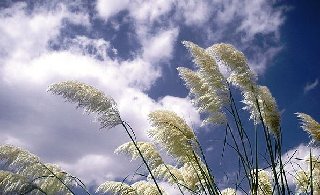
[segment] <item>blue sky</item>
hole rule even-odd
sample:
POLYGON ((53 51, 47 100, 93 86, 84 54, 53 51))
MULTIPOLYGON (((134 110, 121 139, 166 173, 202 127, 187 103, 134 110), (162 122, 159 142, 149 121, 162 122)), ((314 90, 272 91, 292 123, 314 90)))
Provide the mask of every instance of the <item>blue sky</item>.
POLYGON ((141 140, 147 140, 146 130, 150 127, 147 120, 148 112, 157 109, 169 109, 175 111, 195 128, 205 149, 213 170, 217 175, 217 179, 222 187, 230 185, 222 169, 232 176, 235 164, 230 150, 221 164, 220 151, 221 143, 217 140, 223 138, 223 130, 218 127, 199 128, 201 121, 200 116, 187 98, 188 92, 175 69, 180 66, 194 68, 190 55, 180 42, 187 39, 205 48, 220 42, 230 43, 245 53, 252 69, 259 75, 259 84, 268 86, 277 102, 282 114, 282 123, 285 151, 299 150, 298 157, 303 157, 309 139, 307 134, 300 129, 294 112, 305 112, 319 121, 320 39, 320 3, 316 1, 288 1, 246 0, 186 1, 170 0, 166 1, 128 0, 117 1, 105 0, 90 1, 80 0, 71 2, 57 0, 51 1, 0 1, 0 107, 0 144, 13 144, 23 147, 40 156, 44 161, 57 163, 67 170, 91 184, 100 183, 107 179, 121 178, 131 173, 137 163, 128 161, 126 157, 114 155, 113 150, 119 145, 129 140, 120 127, 99 131, 99 125, 92 122, 93 118, 82 114, 81 110, 75 110, 73 105, 66 103, 59 97, 54 97, 45 91, 47 87, 51 83, 67 80, 78 80, 93 85, 109 94, 118 102, 120 114, 133 126, 141 140))

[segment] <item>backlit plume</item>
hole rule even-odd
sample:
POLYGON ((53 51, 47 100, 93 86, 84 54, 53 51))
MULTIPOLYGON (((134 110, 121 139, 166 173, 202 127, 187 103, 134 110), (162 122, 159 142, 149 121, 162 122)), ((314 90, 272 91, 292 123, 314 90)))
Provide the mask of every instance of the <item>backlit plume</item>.
POLYGON ((236 190, 231 188, 227 188, 223 190, 222 189, 221 194, 224 195, 236 195, 236 190))
POLYGON ((315 141, 320 141, 320 124, 310 116, 306 114, 302 113, 296 113, 298 118, 300 119, 301 123, 301 127, 304 131, 308 132, 312 137, 314 142, 315 141))
MULTIPOLYGON (((147 162, 151 169, 155 169, 157 167, 161 164, 163 164, 163 161, 160 155, 153 144, 152 143, 144 142, 136 142, 137 146, 139 147, 141 151, 143 156, 147 162)), ((128 142, 119 146, 115 151, 115 153, 119 154, 122 153, 127 154, 131 156, 132 160, 136 159, 141 158, 136 148, 132 142, 128 142)))
POLYGON ((151 125, 153 128, 149 130, 149 134, 152 139, 156 142, 162 145, 165 149, 165 150, 179 161, 184 162, 188 162, 193 150, 192 143, 195 139, 193 131, 186 123, 186 122, 175 113, 170 111, 160 110, 149 113, 149 118, 151 125))
POLYGON ((48 194, 58 194, 56 193, 71 194, 67 186, 74 186, 75 181, 71 175, 62 170, 58 166, 51 164, 45 164, 41 163, 39 158, 27 151, 20 148, 8 145, 2 145, 0 148, 0 165, 2 170, 0 172, 0 192, 4 192, 6 194, 15 193, 22 194, 31 192, 34 194, 43 194, 43 190, 48 194))
POLYGON ((97 114, 97 121, 99 121, 102 128, 111 128, 118 125, 122 123, 116 103, 112 98, 107 96, 102 92, 95 88, 89 85, 75 81, 67 81, 63 82, 57 83, 49 86, 48 91, 49 91, 56 95, 60 95, 68 101, 73 103, 77 103, 77 107, 84 108, 87 113, 93 113, 97 114))

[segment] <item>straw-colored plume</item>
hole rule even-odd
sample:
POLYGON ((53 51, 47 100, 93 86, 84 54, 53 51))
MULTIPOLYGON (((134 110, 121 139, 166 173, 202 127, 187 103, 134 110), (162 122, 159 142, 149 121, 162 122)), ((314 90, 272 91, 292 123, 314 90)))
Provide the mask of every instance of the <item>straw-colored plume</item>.
POLYGON ((272 195, 273 193, 273 188, 269 174, 267 171, 260 169, 257 170, 259 171, 253 170, 252 169, 251 173, 253 177, 252 179, 255 184, 256 179, 255 181, 256 174, 258 174, 258 195, 272 195))
POLYGON ((34 191, 35 192, 38 188, 38 186, 30 182, 27 178, 22 176, 18 174, 13 173, 9 171, 6 171, 0 170, 0 193, 3 194, 26 194, 26 193, 34 191))
POLYGON ((165 149, 165 150, 179 161, 182 162, 188 162, 193 150, 192 143, 195 138, 193 131, 186 123, 186 122, 175 113, 170 111, 160 110, 149 113, 149 119, 153 128, 149 130, 149 134, 152 139, 156 142, 161 144, 165 149))
MULTIPOLYGON (((14 146, 6 145, 2 145, 0 148, 0 165, 3 171, 8 171, 13 174, 6 175, 12 179, 19 179, 17 180, 13 180, 19 182, 11 184, 17 186, 15 187, 19 189, 19 185, 26 185, 20 182, 23 181, 23 178, 28 181, 30 186, 33 187, 35 186, 49 194, 63 193, 68 195, 69 191, 65 185, 70 186, 74 185, 73 177, 61 169, 57 166, 52 164, 45 164, 41 163, 39 158, 26 150, 14 146)), ((40 193, 40 191, 34 193, 40 193)), ((6 174, 9 172, 5 172, 6 174)), ((20 186, 22 188, 24 186, 20 186)))
POLYGON ((301 128, 305 131, 307 132, 312 136, 313 140, 319 142, 320 140, 320 124, 310 116, 306 114, 302 113, 296 113, 298 118, 300 119, 301 124, 301 128))
POLYGON ((207 49, 208 53, 213 56, 215 57, 226 66, 230 69, 231 73, 229 77, 228 76, 228 81, 237 86, 243 89, 247 89, 247 90, 251 88, 251 85, 255 85, 256 76, 254 72, 252 72, 243 53, 239 51, 234 47, 232 45, 228 44, 220 43, 222 44, 215 44, 207 49))
MULTIPOLYGON (((157 167, 161 164, 163 164, 163 161, 160 155, 153 144, 152 143, 144 142, 137 142, 136 144, 141 151, 143 156, 147 162, 151 169, 155 169, 157 167)), ((115 152, 117 154, 123 153, 131 156, 132 160, 136 159, 141 158, 141 157, 133 142, 130 142, 123 144, 116 149, 115 152)))
POLYGON ((221 194, 224 195, 236 195, 236 190, 232 188, 227 188, 223 190, 222 189, 221 194))
POLYGON ((185 47, 189 50, 193 57, 196 65, 199 70, 195 72, 189 69, 181 67, 178 68, 179 74, 182 79, 186 82, 186 86, 190 89, 190 95, 194 97, 193 102, 198 107, 200 112, 207 113, 209 116, 203 121, 202 125, 206 125, 208 123, 219 124, 223 124, 227 121, 224 113, 222 110, 223 106, 229 102, 228 94, 229 96, 226 80, 221 73, 217 64, 214 56, 209 55, 208 51, 191 42, 185 41, 183 43, 185 47))
POLYGON ((263 121, 268 128, 268 130, 276 136, 280 136, 280 114, 278 110, 277 105, 275 100, 272 96, 270 91, 269 90, 266 86, 257 86, 257 88, 254 88, 254 91, 247 91, 243 93, 244 100, 242 101, 245 105, 244 109, 251 113, 250 118, 251 119, 253 120, 255 124, 257 124, 261 122, 261 116, 263 120, 263 121))
POLYGON ((129 185, 122 182, 108 181, 106 181, 106 182, 98 186, 97 190, 95 191, 98 193, 109 193, 117 195, 138 195, 134 188, 129 185))
POLYGON ((99 121, 102 128, 111 128, 118 125, 122 123, 116 103, 112 98, 105 95, 104 93, 89 85, 75 81, 66 81, 54 84, 53 84, 48 87, 48 91, 49 91, 56 95, 60 95, 68 101, 73 103, 77 103, 77 107, 84 108, 87 113, 93 113, 97 114, 97 121, 99 121))
MULTIPOLYGON (((133 187, 136 191, 138 195, 158 195, 160 194, 156 186, 156 185, 146 181, 139 181, 133 184, 132 185, 132 189, 133 187)), ((166 194, 162 188, 161 191, 162 195, 166 195, 166 194)))
POLYGON ((171 165, 167 164, 162 164, 152 171, 155 177, 159 179, 167 182, 173 185, 177 183, 177 182, 183 184, 184 184, 184 179, 182 174, 180 170, 177 168, 171 165))

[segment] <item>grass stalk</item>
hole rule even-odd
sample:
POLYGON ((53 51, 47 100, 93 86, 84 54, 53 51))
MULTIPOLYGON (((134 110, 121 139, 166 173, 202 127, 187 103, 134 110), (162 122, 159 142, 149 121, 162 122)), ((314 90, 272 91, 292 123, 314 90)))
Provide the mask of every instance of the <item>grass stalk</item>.
POLYGON ((151 176, 151 177, 155 184, 159 193, 161 194, 159 195, 162 195, 162 192, 152 172, 150 168, 141 151, 132 135, 130 133, 126 125, 125 126, 125 122, 122 122, 121 124, 124 128, 129 137, 133 143, 138 152, 141 157, 143 161, 146 166, 147 169, 151 176))

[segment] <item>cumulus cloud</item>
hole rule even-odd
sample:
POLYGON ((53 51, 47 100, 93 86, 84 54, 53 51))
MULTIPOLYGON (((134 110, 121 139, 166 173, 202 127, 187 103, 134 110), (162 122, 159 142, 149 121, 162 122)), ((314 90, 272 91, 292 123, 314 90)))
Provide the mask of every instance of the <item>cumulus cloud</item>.
MULTIPOLYGON (((122 59, 110 55, 110 51, 114 54, 114 48, 110 42, 102 38, 92 38, 82 35, 64 38, 60 50, 53 50, 50 46, 51 41, 56 42, 65 24, 63 21, 73 19, 74 13, 62 5, 49 12, 45 9, 40 7, 37 12, 27 13, 26 3, 18 3, 5 10, 1 10, 0 31, 1 46, 5 51, 1 60, 0 102, 5 111, 0 113, 0 128, 2 136, 0 142, 21 146, 38 155, 47 162, 58 163, 65 169, 89 182, 101 182, 106 179, 113 179, 117 177, 124 177, 132 171, 135 164, 127 165, 128 161, 120 157, 114 157, 113 150, 120 144, 129 141, 128 137, 120 126, 108 131, 98 131, 98 124, 92 123, 93 117, 83 116, 81 111, 74 110, 75 106, 67 103, 60 97, 54 97, 45 92, 47 87, 50 83, 68 80, 78 80, 95 86, 110 95, 117 101, 122 118, 131 124, 140 140, 148 140, 146 132, 150 127, 147 116, 152 111, 156 109, 168 109, 176 111, 187 120, 189 124, 199 124, 199 115, 191 104, 188 99, 168 96, 154 100, 148 96, 146 92, 161 75, 161 67, 153 64, 172 57, 173 46, 179 31, 174 28, 161 31, 157 34, 148 36, 149 41, 143 43, 142 53, 137 53, 133 59, 122 59), (168 104, 176 104, 171 108, 168 104)), ((75 17, 79 17, 82 13, 77 13, 75 17)), ((84 12, 83 17, 88 16, 84 12)))
MULTIPOLYGON (((0 143, 7 143, 21 146, 34 152, 47 162, 56 162, 64 168, 88 182, 101 182, 106 179, 127 176, 136 164, 127 165, 128 161, 122 157, 113 155, 113 150, 119 145, 130 140, 120 126, 107 131, 98 131, 99 127, 90 116, 84 116, 70 104, 65 102, 61 97, 53 97, 45 91, 50 83, 68 80, 78 80, 95 86, 113 97, 118 104, 122 118, 130 123, 140 140, 148 140, 146 132, 150 127, 147 115, 156 109, 168 109, 176 112, 185 119, 190 126, 197 128, 200 124, 200 116, 187 98, 175 97, 169 95, 155 99, 150 98, 148 91, 163 74, 162 66, 172 61, 182 28, 191 33, 199 32, 196 38, 203 39, 206 45, 219 41, 225 41, 227 36, 232 35, 229 42, 241 40, 239 44, 246 43, 241 49, 255 48, 257 58, 252 57, 250 61, 263 63, 259 67, 264 71, 265 64, 278 53, 281 47, 260 47, 252 41, 257 34, 277 34, 283 19, 281 10, 273 10, 271 4, 260 0, 251 5, 248 1, 206 1, 188 2, 175 0, 165 1, 143 1, 125 0, 116 2, 107 0, 98 0, 95 5, 96 16, 94 11, 70 3, 57 3, 53 6, 48 6, 35 4, 36 9, 29 10, 27 3, 15 3, 5 9, 0 9, 0 106, 4 111, 0 112, 0 128, 1 134, 0 143), (128 33, 134 33, 138 40, 131 58, 125 59, 116 56, 121 51, 112 42, 115 35, 109 36, 100 31, 117 26, 113 22, 110 27, 108 21, 121 12, 126 20, 133 23, 134 29, 129 28, 128 33), (103 28, 91 29, 97 18, 104 19, 103 28), (79 32, 79 26, 92 33, 79 32), (53 44, 58 44, 60 49, 54 49, 53 44), (243 37, 238 39, 243 32, 243 37)), ((124 43, 120 46, 127 47, 130 43, 124 43)), ((175 193, 173 188, 169 193, 175 193)), ((114 29, 122 29, 118 26, 114 29)))
POLYGON ((319 81, 317 78, 315 81, 311 83, 307 83, 305 86, 303 92, 304 90, 304 94, 305 94, 314 89, 318 86, 319 82, 319 81))

